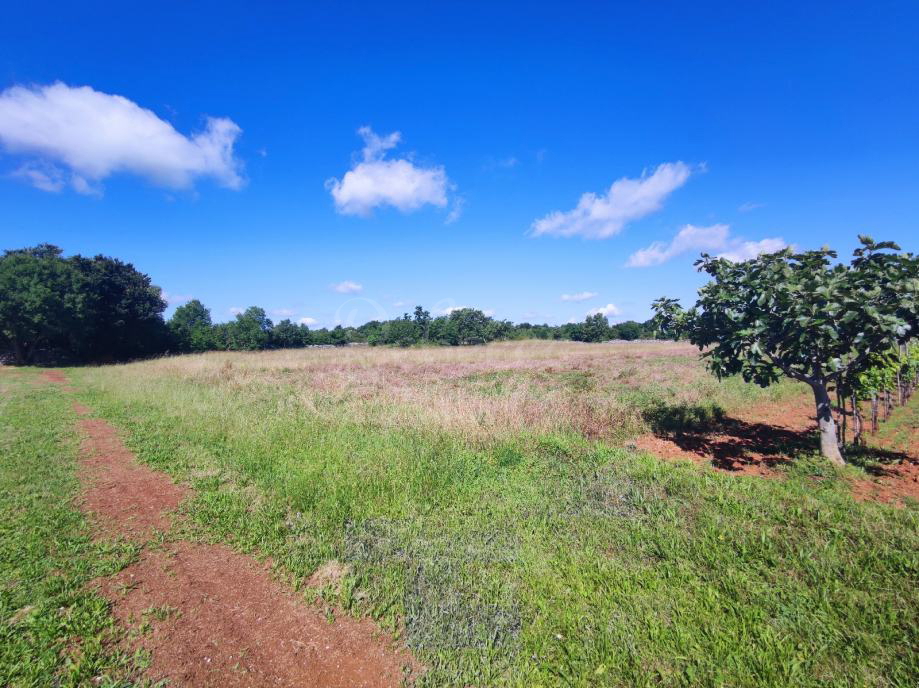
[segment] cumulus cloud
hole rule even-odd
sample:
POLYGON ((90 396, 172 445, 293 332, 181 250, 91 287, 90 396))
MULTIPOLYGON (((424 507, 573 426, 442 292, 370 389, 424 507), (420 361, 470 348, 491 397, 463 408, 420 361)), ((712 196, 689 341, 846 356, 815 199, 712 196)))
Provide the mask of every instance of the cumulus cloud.
POLYGON ((579 236, 590 239, 604 239, 619 233, 628 223, 646 216, 660 209, 665 199, 675 190, 685 184, 692 172, 691 167, 683 162, 662 163, 650 174, 645 174, 638 178, 622 178, 614 182, 605 194, 584 193, 574 209, 566 212, 555 211, 533 222, 531 229, 532 236, 547 235, 565 237, 579 236))
POLYGON ((331 285, 332 290, 339 293, 346 294, 357 293, 363 291, 363 286, 359 283, 353 281, 347 280, 336 284, 331 285))
POLYGON ((358 133, 364 140, 361 159, 340 179, 334 178, 327 180, 326 187, 330 192, 339 213, 351 215, 369 216, 375 207, 387 205, 394 207, 403 212, 410 212, 429 204, 443 208, 448 204, 447 194, 450 184, 443 167, 439 166, 426 167, 418 165, 406 158, 386 159, 386 153, 400 143, 401 135, 398 131, 382 137, 373 132, 369 126, 359 128, 358 133))
POLYGON ((767 238, 759 241, 746 241, 736 240, 732 242, 729 249, 722 253, 717 256, 734 262, 741 262, 752 259, 762 254, 773 253, 787 248, 788 244, 781 238, 767 238))
POLYGON ((596 297, 599 293, 587 291, 584 291, 571 294, 562 294, 560 298, 562 301, 571 302, 579 302, 589 300, 596 297))
POLYGON ((298 320, 298 324, 310 326, 317 324, 318 320, 314 318, 310 317, 303 317, 298 320))
POLYGON ((620 315, 621 311, 618 307, 611 303, 605 305, 605 306, 588 311, 586 315, 591 316, 599 314, 608 318, 609 317, 620 315))
POLYGON ((658 241, 632 254, 626 263, 626 267, 648 267, 662 264, 678 256, 688 253, 704 252, 713 253, 732 261, 737 262, 749 259, 761 254, 780 250, 788 246, 782 238, 768 238, 757 242, 731 237, 729 224, 717 224, 703 227, 686 224, 669 243, 658 241))
POLYGON ((210 177, 226 188, 239 189, 243 184, 240 162, 235 158, 233 148, 241 130, 231 119, 208 117, 203 131, 186 137, 152 112, 121 96, 104 93, 87 86, 73 87, 59 83, 34 87, 14 86, 0 92, 0 143, 10 153, 34 156, 35 160, 21 167, 13 174, 46 191, 59 191, 68 186, 83 194, 100 194, 100 182, 113 174, 121 172, 135 174, 159 186, 175 189, 190 188, 198 177, 210 177))

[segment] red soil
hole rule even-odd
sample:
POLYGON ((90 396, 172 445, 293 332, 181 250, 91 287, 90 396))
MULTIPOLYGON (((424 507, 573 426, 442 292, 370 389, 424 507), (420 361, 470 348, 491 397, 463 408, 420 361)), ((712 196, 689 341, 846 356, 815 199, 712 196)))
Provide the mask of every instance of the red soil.
POLYGON ((99 531, 105 535, 118 536, 141 542, 152 536, 155 530, 166 531, 170 525, 168 513, 174 510, 188 493, 187 489, 171 482, 164 474, 155 472, 136 463, 132 454, 122 443, 113 427, 103 420, 83 418, 78 423, 85 437, 82 444, 83 466, 81 477, 84 486, 83 507, 94 516, 99 531))
POLYGON ((62 371, 48 369, 50 370, 43 370, 40 375, 40 379, 48 383, 61 384, 67 384, 67 379, 62 371))
MULTIPOLYGON (((775 466, 793 460, 798 453, 817 450, 816 424, 812 403, 806 396, 790 401, 765 403, 740 411, 725 419, 710 430, 686 431, 642 436, 635 441, 636 447, 665 459, 687 458, 697 462, 709 463, 719 469, 738 474, 750 474, 771 477, 781 477, 775 466)), ((919 431, 913 434, 906 452, 876 449, 877 453, 890 464, 867 469, 874 477, 852 481, 853 496, 860 500, 873 500, 900 504, 905 496, 919 501, 919 431)))
MULTIPOLYGON (((408 651, 381 637, 372 622, 343 615, 331 623, 321 608, 310 606, 274 579, 251 559, 221 546, 179 541, 164 549, 145 546, 138 561, 114 576, 96 581, 122 626, 135 631, 123 640, 130 650, 145 648, 152 656, 143 678, 189 687, 240 687, 283 686, 308 688, 358 686, 376 687, 397 686, 420 667, 408 651)), ((102 420, 84 418, 78 422, 86 437, 83 444, 84 507, 95 517, 101 533, 143 542, 157 530, 169 529, 169 514, 190 491, 171 482, 167 477, 137 463, 111 426, 102 420)), ((74 409, 84 416, 90 409, 75 403, 74 409)))
POLYGON ((135 630, 146 621, 151 627, 137 642, 152 653, 152 664, 147 677, 158 680, 167 677, 180 686, 250 687, 255 686, 341 687, 350 686, 399 686, 404 668, 415 665, 409 653, 399 651, 378 637, 372 622, 343 617, 330 624, 317 608, 310 606, 269 577, 268 573, 248 558, 221 546, 180 542, 166 550, 147 550, 138 562, 102 583, 103 594, 114 602, 115 615, 122 624, 135 630))

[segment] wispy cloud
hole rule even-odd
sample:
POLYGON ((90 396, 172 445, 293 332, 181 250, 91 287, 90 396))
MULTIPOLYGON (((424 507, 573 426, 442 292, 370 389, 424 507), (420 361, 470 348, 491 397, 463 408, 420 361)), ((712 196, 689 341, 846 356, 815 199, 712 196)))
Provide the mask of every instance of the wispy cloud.
POLYGON ((271 315, 277 317, 288 318, 294 315, 297 312, 291 309, 281 308, 279 309, 275 309, 271 311, 271 315))
POLYGON ((571 294, 563 294, 560 296, 561 301, 572 302, 579 302, 589 300, 596 297, 599 293, 587 291, 584 291, 571 294))
POLYGON ((211 177, 224 187, 238 190, 243 184, 240 161, 235 157, 233 147, 242 130, 230 119, 208 117, 203 131, 187 136, 180 133, 169 123, 124 97, 100 92, 88 86, 74 87, 58 82, 50 85, 30 87, 14 86, 0 92, 0 143, 11 153, 34 156, 34 160, 25 163, 13 174, 44 191, 57 192, 68 186, 79 193, 100 195, 102 181, 115 173, 126 172, 140 176, 156 185, 173 189, 190 188, 198 177, 211 177))
POLYGON ((387 205, 394 207, 403 212, 410 212, 427 205, 444 207, 448 204, 447 194, 450 184, 443 166, 426 167, 418 165, 406 158, 386 159, 385 154, 400 143, 401 135, 398 131, 381 137, 374 133, 369 126, 359 128, 358 133, 364 140, 361 159, 341 179, 331 178, 326 183, 339 213, 351 215, 369 216, 375 207, 387 205))
POLYGON ((717 224, 709 226, 697 226, 688 224, 681 228, 671 241, 665 242, 658 241, 632 254, 626 263, 626 267, 648 267, 662 264, 678 256, 690 253, 704 252, 715 253, 720 256, 736 262, 752 258, 759 254, 777 251, 787 247, 786 242, 781 238, 767 238, 760 241, 749 241, 731 236, 730 226, 726 224, 717 224))
POLYGON ((303 317, 298 320, 298 324, 310 326, 317 324, 318 320, 314 318, 310 317, 303 317))
POLYGON ((240 307, 229 307, 228 311, 230 315, 238 315, 243 313, 245 309, 240 307))
POLYGON ((747 202, 742 204, 738 207, 738 211, 742 213, 750 212, 750 211, 764 207, 765 207, 766 203, 751 202, 747 202))
POLYGON ((363 285, 354 281, 346 280, 332 285, 331 286, 332 290, 338 293, 347 294, 358 293, 363 290, 363 285))
POLYGON ((163 290, 161 293, 162 298, 171 306, 183 304, 193 299, 194 297, 188 294, 176 294, 163 290))
POLYGON ((662 163, 650 174, 645 174, 639 178, 622 178, 614 182, 605 194, 584 193, 574 209, 566 212, 556 211, 534 221, 531 227, 532 236, 547 235, 565 237, 578 236, 591 239, 601 239, 610 237, 620 232, 628 223, 639 219, 659 210, 667 196, 687 182, 693 170, 690 166, 682 162, 662 163))

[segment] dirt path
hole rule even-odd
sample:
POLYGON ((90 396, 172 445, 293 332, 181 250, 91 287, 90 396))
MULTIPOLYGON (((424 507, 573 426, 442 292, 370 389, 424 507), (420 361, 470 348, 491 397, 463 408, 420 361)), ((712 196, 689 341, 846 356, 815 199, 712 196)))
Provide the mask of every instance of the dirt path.
POLYGON ((144 677, 153 681, 168 679, 178 686, 250 687, 271 686, 315 688, 399 686, 407 669, 417 670, 418 664, 409 653, 384 638, 370 621, 341 616, 331 624, 318 608, 310 606, 272 578, 267 570, 249 558, 223 547, 182 541, 158 545, 147 542, 152 535, 169 528, 169 514, 191 491, 173 483, 164 475, 139 464, 106 421, 86 417, 91 409, 75 403, 83 439, 83 504, 103 537, 119 536, 144 544, 139 560, 114 576, 97 581, 102 594, 112 602, 114 615, 128 631, 125 641, 131 649, 145 648, 152 656, 144 677))

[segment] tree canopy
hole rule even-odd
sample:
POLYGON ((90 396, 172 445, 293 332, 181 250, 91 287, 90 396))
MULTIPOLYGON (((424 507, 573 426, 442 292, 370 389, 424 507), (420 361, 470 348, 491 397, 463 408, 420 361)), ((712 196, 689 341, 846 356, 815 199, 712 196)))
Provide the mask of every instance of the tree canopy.
POLYGON ((870 368, 872 358, 919 335, 919 259, 891 242, 877 242, 863 235, 849 265, 836 262, 837 254, 828 248, 797 253, 789 249, 737 263, 703 254, 696 266, 714 279, 700 289, 697 304, 685 311, 675 299, 663 298, 654 302, 655 324, 669 336, 684 337, 699 347, 712 372, 720 377, 737 374, 764 387, 784 376, 807 383, 814 391, 823 454, 836 462, 842 461, 828 393, 829 385, 841 385, 870 368))

